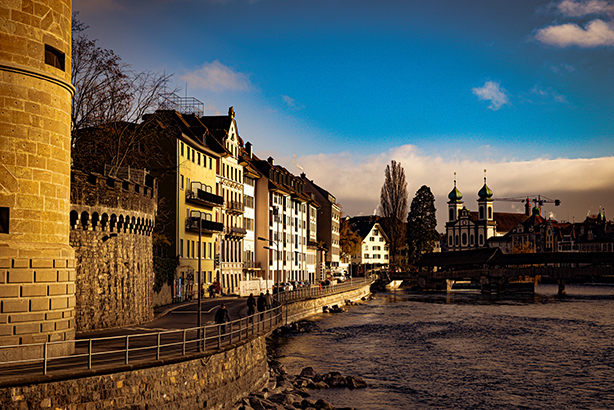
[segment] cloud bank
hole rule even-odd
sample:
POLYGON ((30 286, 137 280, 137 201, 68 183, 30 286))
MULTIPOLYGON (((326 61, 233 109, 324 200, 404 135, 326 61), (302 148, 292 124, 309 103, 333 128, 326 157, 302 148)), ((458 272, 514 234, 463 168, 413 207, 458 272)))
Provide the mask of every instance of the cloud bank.
MULTIPOLYGON (((550 212, 554 218, 559 220, 583 219, 587 212, 596 212, 600 206, 606 208, 614 206, 606 201, 614 201, 610 193, 614 190, 614 157, 587 159, 537 159, 529 161, 487 162, 471 159, 424 155, 415 145, 405 145, 386 152, 364 157, 347 152, 331 155, 322 154, 299 157, 292 162, 300 163, 308 178, 333 194, 341 204, 345 213, 352 216, 372 214, 379 204, 379 197, 384 178, 385 167, 394 159, 403 166, 408 184, 409 202, 414 196, 416 191, 423 185, 429 186, 435 196, 439 231, 444 231, 447 209, 447 195, 453 189, 454 173, 456 171, 458 188, 463 193, 466 206, 471 210, 477 210, 477 193, 483 185, 483 170, 487 169, 487 183, 497 197, 521 197, 541 195, 562 200, 562 207, 547 206, 544 210, 544 217, 550 212)), ((523 212, 525 206, 519 202, 495 202, 495 212, 523 212)), ((302 170, 294 169, 294 173, 299 174, 302 170)))

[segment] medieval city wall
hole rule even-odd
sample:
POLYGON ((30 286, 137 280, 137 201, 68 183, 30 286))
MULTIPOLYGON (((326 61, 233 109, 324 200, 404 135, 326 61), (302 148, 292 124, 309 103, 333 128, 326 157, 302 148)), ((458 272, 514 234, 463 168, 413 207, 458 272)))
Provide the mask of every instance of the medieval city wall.
POLYGON ((152 234, 157 206, 157 190, 152 179, 144 185, 120 179, 73 171, 72 175, 70 225, 70 244, 75 251, 76 267, 76 301, 75 312, 76 330, 81 332, 143 323, 153 319, 153 282, 154 278, 153 263, 152 234))

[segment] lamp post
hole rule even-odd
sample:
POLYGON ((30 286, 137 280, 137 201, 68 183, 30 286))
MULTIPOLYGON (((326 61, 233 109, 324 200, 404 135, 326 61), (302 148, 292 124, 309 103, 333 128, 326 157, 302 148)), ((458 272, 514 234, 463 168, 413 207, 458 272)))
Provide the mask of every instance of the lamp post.
POLYGON ((201 328, 202 324, 201 311, 202 307, 201 306, 201 263, 202 241, 202 212, 195 210, 191 210, 190 217, 192 218, 196 213, 198 216, 198 226, 199 230, 198 247, 198 269, 197 282, 198 280, 197 289, 198 294, 197 325, 198 329, 197 333, 198 343, 198 351, 201 351, 201 328))
MULTIPOLYGON (((279 241, 280 243, 279 236, 279 220, 277 217, 276 221, 277 225, 277 240, 274 240, 261 237, 258 237, 258 240, 268 241, 270 246, 275 243, 277 255, 276 259, 277 263, 277 270, 280 271, 280 256, 279 241)), ((276 276, 277 276, 276 285, 277 283, 277 301, 279 302, 280 298, 279 285, 279 279, 282 272, 278 272, 276 276)), ((279 212, 277 206, 273 210, 273 216, 279 216, 279 212)), ((264 249, 272 249, 269 247, 264 247, 264 249)), ((267 278, 267 289, 268 287, 268 276, 267 278)), ((275 279, 274 282, 275 284, 275 279)))

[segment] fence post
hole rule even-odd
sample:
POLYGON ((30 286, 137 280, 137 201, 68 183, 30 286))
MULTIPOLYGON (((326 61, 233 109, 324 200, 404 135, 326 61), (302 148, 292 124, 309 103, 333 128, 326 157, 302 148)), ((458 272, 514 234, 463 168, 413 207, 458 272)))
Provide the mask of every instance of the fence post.
POLYGON ((129 335, 126 335, 125 346, 125 364, 127 365, 129 362, 129 335))
POLYGON ((88 344, 88 370, 91 370, 92 366, 92 340, 90 337, 88 344))
POLYGON ((160 358, 160 344, 161 336, 160 332, 158 332, 157 337, 157 347, 156 356, 156 360, 159 360, 160 358))
POLYGON ((47 342, 45 342, 43 348, 43 374, 46 375, 47 373, 47 354, 48 356, 47 347, 47 342))

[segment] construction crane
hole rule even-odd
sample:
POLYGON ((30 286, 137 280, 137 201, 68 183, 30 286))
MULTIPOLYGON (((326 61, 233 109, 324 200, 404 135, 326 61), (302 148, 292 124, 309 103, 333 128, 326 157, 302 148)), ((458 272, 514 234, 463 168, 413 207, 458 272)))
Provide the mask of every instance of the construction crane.
POLYGON ((531 201, 535 204, 538 206, 540 217, 542 212, 542 207, 544 203, 554 203, 555 206, 559 206, 562 202, 561 200, 557 199, 553 199, 540 195, 535 195, 531 196, 520 197, 496 198, 491 198, 496 201, 518 202, 525 203, 525 213, 527 216, 531 216, 531 201), (531 200, 530 197, 534 198, 531 200))

